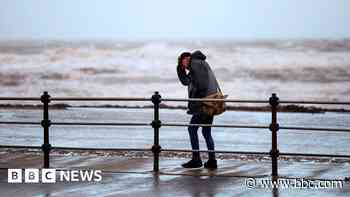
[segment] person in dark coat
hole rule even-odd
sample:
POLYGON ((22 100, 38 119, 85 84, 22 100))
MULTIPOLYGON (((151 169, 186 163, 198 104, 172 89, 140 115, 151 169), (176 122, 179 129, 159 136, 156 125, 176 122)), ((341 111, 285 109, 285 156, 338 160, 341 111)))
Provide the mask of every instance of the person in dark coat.
MULTIPOLYGON (((214 74, 209 65, 206 61, 206 56, 200 51, 196 51, 192 53, 185 52, 180 55, 178 59, 177 71, 178 77, 180 81, 183 85, 188 87, 188 98, 202 98, 210 94, 217 92, 219 87, 216 79, 214 74)), ((192 115, 190 122, 190 124, 212 124, 214 117, 201 112, 200 107, 201 103, 198 101, 188 101, 188 109, 187 113, 192 115)), ((200 126, 189 126, 188 130, 190 138, 192 150, 199 150, 199 143, 197 131, 200 126)), ((191 160, 181 165, 185 168, 197 168, 203 166, 200 156, 200 152, 193 152, 191 160)), ((202 133, 205 139, 208 150, 214 151, 214 143, 213 139, 211 135, 211 126, 203 126, 202 129, 202 133)), ((204 168, 217 169, 217 163, 214 152, 208 152, 209 157, 208 161, 204 163, 204 168)))

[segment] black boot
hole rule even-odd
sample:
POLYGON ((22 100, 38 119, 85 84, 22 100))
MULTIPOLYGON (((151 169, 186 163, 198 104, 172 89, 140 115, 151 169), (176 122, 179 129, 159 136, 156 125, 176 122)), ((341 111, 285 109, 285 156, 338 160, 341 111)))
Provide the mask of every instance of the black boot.
POLYGON ((217 169, 217 160, 215 159, 209 159, 208 161, 204 163, 204 167, 210 169, 217 169))
POLYGON ((193 160, 195 159, 191 159, 191 160, 183 164, 182 163, 182 167, 187 168, 199 168, 203 166, 201 165, 203 165, 201 160, 199 159, 193 160))

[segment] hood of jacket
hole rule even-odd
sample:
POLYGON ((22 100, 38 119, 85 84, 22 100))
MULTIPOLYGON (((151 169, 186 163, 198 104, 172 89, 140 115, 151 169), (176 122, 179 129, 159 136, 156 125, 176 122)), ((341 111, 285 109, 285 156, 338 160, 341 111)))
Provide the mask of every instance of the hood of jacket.
POLYGON ((196 51, 191 54, 191 58, 196 59, 205 60, 206 58, 206 56, 199 50, 196 51))

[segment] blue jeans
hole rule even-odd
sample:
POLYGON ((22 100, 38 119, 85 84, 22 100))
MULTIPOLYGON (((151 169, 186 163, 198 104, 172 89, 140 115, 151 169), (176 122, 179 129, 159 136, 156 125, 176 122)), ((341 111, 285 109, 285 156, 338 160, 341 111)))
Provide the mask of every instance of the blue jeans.
MULTIPOLYGON (((190 124, 212 124, 213 122, 214 117, 203 114, 194 114, 190 120, 190 124)), ((189 126, 188 129, 190 139, 192 148, 192 150, 199 150, 199 146, 198 133, 197 133, 199 126, 189 126)), ((207 126, 203 126, 205 127, 202 127, 202 134, 205 139, 208 151, 209 150, 214 150, 214 143, 213 139, 211 135, 211 127, 207 126)), ((193 152, 192 155, 192 159, 200 159, 200 153, 198 152, 193 152)), ((211 152, 213 153, 208 153, 209 157, 209 159, 215 159, 215 153, 211 152)))

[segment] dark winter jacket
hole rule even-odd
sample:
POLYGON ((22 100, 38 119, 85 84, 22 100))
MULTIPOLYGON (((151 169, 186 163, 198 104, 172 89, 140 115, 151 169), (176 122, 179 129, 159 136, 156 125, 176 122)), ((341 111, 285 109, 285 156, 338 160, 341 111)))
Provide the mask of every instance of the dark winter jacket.
MULTIPOLYGON (((188 75, 178 64, 177 69, 178 78, 183 85, 188 86, 188 94, 189 98, 202 98, 210 94, 217 92, 218 88, 218 84, 214 74, 209 65, 205 60, 206 56, 200 51, 196 51, 191 54, 191 58, 188 75)), ((190 101, 188 104, 188 109, 189 109, 188 113, 192 114, 199 113, 200 102, 194 101, 190 101)))

